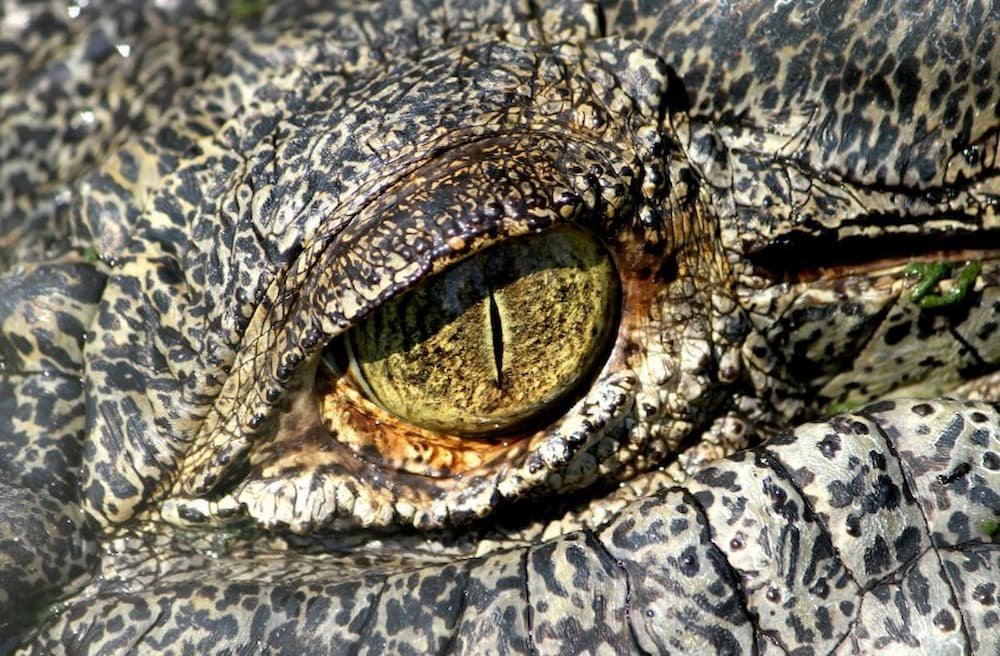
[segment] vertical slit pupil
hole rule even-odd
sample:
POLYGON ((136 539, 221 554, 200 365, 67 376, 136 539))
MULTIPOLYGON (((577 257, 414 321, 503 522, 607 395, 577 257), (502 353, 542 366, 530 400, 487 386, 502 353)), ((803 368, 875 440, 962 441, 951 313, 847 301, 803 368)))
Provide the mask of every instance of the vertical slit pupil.
POLYGON ((499 389, 503 384, 502 378, 503 356, 503 339, 502 324, 499 309, 495 300, 492 288, 489 294, 489 309, 492 343, 494 360, 496 371, 496 384, 499 389))

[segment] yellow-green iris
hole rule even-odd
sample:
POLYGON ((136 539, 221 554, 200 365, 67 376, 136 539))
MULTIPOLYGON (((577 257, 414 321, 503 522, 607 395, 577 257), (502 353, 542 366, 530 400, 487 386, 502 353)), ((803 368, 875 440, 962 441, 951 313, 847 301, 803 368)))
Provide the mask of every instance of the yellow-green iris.
POLYGON ((613 331, 620 297, 619 279, 607 250, 592 236, 581 229, 567 226, 493 247, 457 265, 387 304, 347 337, 353 368, 372 398, 400 418, 424 428, 462 435, 480 435, 509 432, 569 396, 593 371, 613 331))

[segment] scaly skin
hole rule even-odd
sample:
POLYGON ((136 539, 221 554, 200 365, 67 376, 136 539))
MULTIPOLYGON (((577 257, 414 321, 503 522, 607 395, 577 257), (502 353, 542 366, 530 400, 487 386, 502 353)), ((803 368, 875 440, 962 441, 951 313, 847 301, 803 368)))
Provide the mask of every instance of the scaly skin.
MULTIPOLYGON (((5 648, 33 652, 105 650, 463 652, 782 651, 867 653, 887 648, 987 653, 1000 649, 997 602, 1000 423, 990 404, 950 400, 870 401, 907 395, 996 397, 1000 312, 997 146, 1000 130, 996 10, 938 6, 910 8, 667 5, 383 4, 355 9, 316 2, 227 12, 186 2, 166 9, 95 3, 78 11, 9 2, 0 23, 0 262, 0 612, 5 648), (353 357, 351 331, 423 281, 484 252, 568 225, 602 243, 613 260, 618 304, 596 372, 529 423, 484 441, 386 412, 343 361, 353 357), (856 412, 783 432, 783 427, 861 406, 856 412), (923 265, 969 262, 918 280, 923 265)), ((536 359, 503 342, 512 318, 496 308, 488 318, 497 384, 570 356, 538 325, 536 359)), ((567 298, 552 284, 492 303, 551 307, 567 298)))

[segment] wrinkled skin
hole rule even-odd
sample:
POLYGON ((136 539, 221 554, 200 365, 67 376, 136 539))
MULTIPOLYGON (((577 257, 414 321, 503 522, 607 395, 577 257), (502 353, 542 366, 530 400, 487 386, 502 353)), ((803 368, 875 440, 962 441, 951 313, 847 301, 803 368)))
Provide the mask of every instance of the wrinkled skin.
MULTIPOLYGON (((0 649, 29 653, 159 651, 565 653, 598 652, 994 653, 1000 649, 1000 418, 993 406, 1000 355, 999 177, 1000 53, 997 10, 979 7, 770 6, 466 3, 384 3, 357 9, 316 2, 234 10, 181 2, 170 6, 5 4, 0 27, 0 579, 0 649), (386 309, 411 290, 483 258, 536 252, 537 235, 577 230, 611 261, 605 328, 594 328, 594 363, 527 421, 470 438, 451 417, 410 418, 384 409, 346 361, 360 348, 353 327, 391 325, 386 309)), ((578 344, 545 331, 567 296, 553 279, 501 298, 498 272, 484 265, 485 288, 474 297, 492 334, 479 346, 448 341, 415 369, 428 381, 458 353, 483 353, 496 385, 538 382, 578 344)), ((448 377, 473 380, 473 367, 459 366, 448 377)))

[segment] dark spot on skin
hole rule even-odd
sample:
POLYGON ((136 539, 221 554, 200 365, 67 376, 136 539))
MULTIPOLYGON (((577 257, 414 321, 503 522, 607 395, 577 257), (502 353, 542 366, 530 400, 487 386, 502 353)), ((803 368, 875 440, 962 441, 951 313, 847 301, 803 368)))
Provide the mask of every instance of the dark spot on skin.
POLYGON ((824 437, 818 444, 819 449, 822 455, 828 459, 834 459, 841 446, 840 437, 834 433, 827 433, 824 437))
POLYGON ((198 523, 205 521, 207 518, 203 513, 193 508, 186 506, 182 506, 179 510, 179 516, 187 522, 198 523))
POLYGON ((847 534, 853 537, 859 537, 861 534, 860 518, 856 515, 852 513, 845 519, 845 529, 847 534))
POLYGON ((831 506, 835 508, 845 508, 852 505, 859 492, 853 482, 846 484, 842 481, 834 481, 828 484, 827 489, 831 506))
POLYGON ((907 323, 894 325, 887 330, 884 339, 886 344, 891 346, 899 343, 911 333, 911 325, 907 323))
POLYGON ((890 412, 895 410, 896 406, 895 401, 889 400, 870 403, 865 409, 869 412, 874 413, 890 412))
POLYGON ((934 618, 933 621, 934 625, 942 631, 947 632, 953 631, 956 627, 954 617, 946 610, 942 609, 934 618))
POLYGON ((959 463, 952 471, 947 474, 937 475, 937 481, 942 485, 949 485, 968 474, 971 470, 971 465, 968 463, 959 463))
POLYGON ((969 518, 967 514, 963 512, 954 512, 949 518, 947 525, 949 531, 951 531, 954 535, 959 536, 960 541, 964 541, 968 539, 970 535, 969 518))
POLYGON ((121 632, 124 627, 124 621, 122 617, 117 615, 110 618, 106 626, 109 632, 115 634, 121 632))
POLYGON ((927 356, 918 362, 918 367, 925 368, 934 368, 944 366, 944 362, 936 357, 934 356, 927 356))
POLYGON ((948 424, 938 436, 935 445, 939 450, 946 451, 951 450, 964 429, 964 417, 959 414, 952 417, 948 424))
POLYGON ((986 341, 994 334, 1000 325, 995 322, 986 322, 976 334, 976 338, 981 341, 986 341))
POLYGON ((1000 470, 1000 456, 993 452, 987 452, 983 454, 983 464, 985 468, 993 471, 1000 470))
POLYGON ((913 406, 912 411, 919 416, 924 417, 931 415, 934 411, 932 405, 925 403, 921 403, 913 406))
POLYGON ((812 594, 822 599, 826 599, 829 593, 830 589, 829 585, 825 579, 818 579, 809 590, 812 594))
POLYGON ((921 533, 917 528, 910 526, 905 529, 893 543, 897 562, 908 562, 916 557, 920 549, 921 543, 921 533))
POLYGON ((683 554, 680 559, 680 570, 682 574, 689 577, 693 577, 697 575, 700 569, 698 560, 693 547, 689 547, 683 554))
POLYGON ((864 556, 865 568, 866 575, 877 575, 889 569, 891 565, 891 556, 888 547, 883 538, 879 535, 875 539, 871 547, 865 550, 864 556))
POLYGON ((709 467, 699 472, 695 475, 695 479, 709 487, 716 488, 732 492, 739 492, 740 489, 736 481, 736 474, 731 471, 725 472, 720 470, 716 467, 709 467))
POLYGON ((972 598, 974 599, 984 606, 992 606, 997 600, 995 593, 996 589, 996 584, 992 582, 987 582, 977 585, 972 594, 972 598))
POLYGON ((872 491, 864 496, 862 503, 862 507, 866 513, 873 514, 879 511, 888 509, 890 510, 898 507, 901 499, 901 493, 899 488, 891 477, 883 474, 877 476, 872 486, 872 491))
POLYGON ((886 585, 879 585, 871 589, 871 593, 883 604, 888 604, 892 594, 892 589, 886 585))
POLYGON ((917 59, 911 56, 905 58, 900 61, 892 77, 896 87, 899 91, 899 113, 907 117, 912 116, 912 111, 921 88, 921 66, 917 59))

